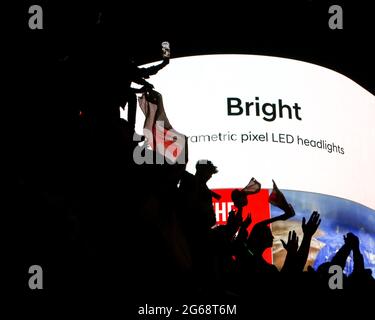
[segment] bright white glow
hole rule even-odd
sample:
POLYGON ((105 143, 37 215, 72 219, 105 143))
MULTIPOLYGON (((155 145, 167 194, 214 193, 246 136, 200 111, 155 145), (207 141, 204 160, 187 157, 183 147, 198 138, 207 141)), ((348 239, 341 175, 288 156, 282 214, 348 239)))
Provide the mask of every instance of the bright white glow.
MULTIPOLYGON (((198 159, 211 159, 220 171, 209 182, 210 188, 221 188, 244 187, 252 176, 262 183, 262 188, 272 188, 272 178, 277 182, 280 188, 321 193, 340 197, 354 201, 375 209, 375 166, 375 97, 350 79, 334 71, 312 64, 294 60, 274 57, 245 55, 211 55, 172 59, 168 66, 149 80, 163 96, 165 109, 172 126, 177 130, 189 136, 232 132, 238 135, 250 132, 257 134, 272 133, 276 134, 283 133, 306 139, 324 140, 328 143, 335 143, 344 149, 345 154, 295 144, 284 144, 272 142, 229 142, 189 143, 189 159, 188 170, 194 172, 194 165, 198 159), (291 106, 296 102, 301 108, 300 114, 303 120, 280 118, 268 122, 254 115, 253 108, 251 115, 227 116, 227 97, 235 97, 251 102, 258 96, 260 103, 277 103, 278 99, 291 106)), ((142 113, 138 111, 136 130, 141 133, 144 119, 142 113)))

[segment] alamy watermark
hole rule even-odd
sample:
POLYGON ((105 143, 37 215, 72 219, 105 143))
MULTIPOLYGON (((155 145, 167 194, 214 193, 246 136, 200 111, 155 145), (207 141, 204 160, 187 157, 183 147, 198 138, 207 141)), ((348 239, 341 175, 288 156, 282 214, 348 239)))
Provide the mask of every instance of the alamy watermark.
POLYGON ((333 275, 329 277, 328 284, 328 285, 331 290, 343 289, 343 271, 340 265, 331 265, 329 268, 328 273, 333 275))
POLYGON ((343 29, 343 10, 341 6, 339 5, 331 5, 329 8, 328 13, 331 14, 331 15, 328 22, 329 28, 333 30, 340 29, 340 30, 343 29))
POLYGON ((142 145, 138 145, 144 140, 138 134, 134 133, 133 137, 133 141, 139 144, 133 149, 133 157, 134 163, 141 165, 144 164, 186 164, 187 160, 187 137, 184 135, 179 133, 173 129, 166 129, 163 121, 157 121, 151 130, 146 128, 143 129, 145 140, 142 145))
POLYGON ((34 30, 39 29, 39 30, 43 29, 43 11, 41 6, 37 5, 33 5, 29 7, 28 13, 31 14, 30 19, 29 17, 28 25, 31 30, 34 30))
POLYGON ((43 289, 43 270, 41 266, 39 265, 33 265, 29 267, 28 273, 33 275, 29 278, 28 285, 31 290, 39 289, 43 289))

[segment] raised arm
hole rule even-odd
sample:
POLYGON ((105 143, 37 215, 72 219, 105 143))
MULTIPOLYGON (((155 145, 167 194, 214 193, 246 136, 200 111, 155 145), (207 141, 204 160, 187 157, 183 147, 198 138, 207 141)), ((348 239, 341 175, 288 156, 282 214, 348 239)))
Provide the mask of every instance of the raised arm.
POLYGON ((284 213, 278 216, 268 219, 258 222, 257 224, 267 225, 272 223, 276 221, 280 221, 280 220, 284 221, 294 216, 295 216, 295 212, 293 206, 290 204, 289 203, 287 208, 285 208, 284 213))
POLYGON ((320 215, 316 210, 311 215, 307 223, 305 218, 303 216, 302 223, 302 228, 304 235, 301 244, 297 253, 296 262, 296 271, 302 271, 306 263, 308 256, 312 237, 317 230, 321 222, 320 215))
POLYGON ((296 233, 293 229, 293 231, 289 231, 288 238, 288 242, 286 243, 281 239, 282 244, 287 253, 283 266, 281 270, 283 272, 287 272, 294 271, 296 267, 296 261, 298 245, 298 238, 296 233))
POLYGON ((348 237, 344 235, 344 243, 342 247, 340 248, 332 259, 331 261, 331 265, 339 265, 343 270, 346 264, 346 261, 351 251, 351 246, 350 239, 346 238, 348 237))
POLYGON ((364 263, 363 255, 361 254, 359 244, 359 238, 355 235, 353 233, 349 233, 346 235, 346 239, 345 241, 351 248, 353 252, 353 259, 354 265, 353 272, 356 273, 362 272, 365 270, 364 263))
POLYGON ((150 76, 155 74, 164 67, 169 64, 169 60, 170 59, 166 58, 160 63, 149 67, 143 68, 136 67, 135 65, 133 66, 132 73, 133 75, 131 79, 133 82, 143 86, 145 87, 140 91, 142 92, 146 90, 146 89, 149 90, 155 88, 152 84, 145 80, 149 78, 150 76))
POLYGON ((162 62, 156 65, 151 66, 146 68, 139 68, 140 75, 144 78, 148 78, 149 76, 154 75, 160 70, 169 64, 169 58, 164 58, 162 62))

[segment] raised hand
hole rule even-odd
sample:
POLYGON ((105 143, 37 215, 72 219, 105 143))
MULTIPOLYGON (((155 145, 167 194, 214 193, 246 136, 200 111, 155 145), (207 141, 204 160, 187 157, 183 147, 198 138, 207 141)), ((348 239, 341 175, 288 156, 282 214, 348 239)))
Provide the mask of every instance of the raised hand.
POLYGON ((349 232, 346 236, 344 234, 344 240, 345 244, 349 246, 352 249, 358 249, 359 247, 359 238, 355 235, 353 233, 349 232))
POLYGON ((307 223, 306 224, 306 220, 303 216, 302 223, 302 228, 303 232, 306 237, 312 237, 318 228, 321 222, 320 215, 317 211, 314 211, 311 215, 307 223))
POLYGON ((294 231, 289 231, 288 237, 288 241, 286 244, 281 238, 280 240, 285 250, 287 250, 288 254, 294 254, 297 252, 298 248, 298 241, 299 239, 295 231, 293 230, 294 231))
POLYGON ((351 249, 353 253, 353 258, 354 264, 353 273, 362 273, 365 271, 364 260, 363 256, 360 251, 360 247, 359 238, 354 234, 350 232, 345 236, 344 234, 345 247, 346 245, 350 251, 351 249))

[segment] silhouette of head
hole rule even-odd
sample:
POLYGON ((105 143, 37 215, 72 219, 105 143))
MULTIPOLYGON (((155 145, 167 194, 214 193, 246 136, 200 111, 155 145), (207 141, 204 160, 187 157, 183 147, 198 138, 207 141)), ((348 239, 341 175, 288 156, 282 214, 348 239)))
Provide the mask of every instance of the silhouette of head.
POLYGON ((329 262, 325 262, 319 265, 316 271, 317 272, 320 274, 328 274, 329 269, 332 264, 328 261, 329 262))
POLYGON ((213 174, 217 173, 218 171, 216 166, 214 166, 212 162, 208 160, 199 160, 196 164, 196 172, 195 176, 197 177, 204 182, 206 182, 211 178, 213 174))
POLYGON ((253 228, 249 236, 247 243, 250 249, 254 250, 261 253, 267 248, 272 247, 274 238, 270 229, 267 225, 257 223, 253 228))
POLYGON ((248 203, 248 201, 246 193, 238 189, 234 189, 231 194, 231 198, 234 204, 237 208, 240 208, 246 206, 248 203))

